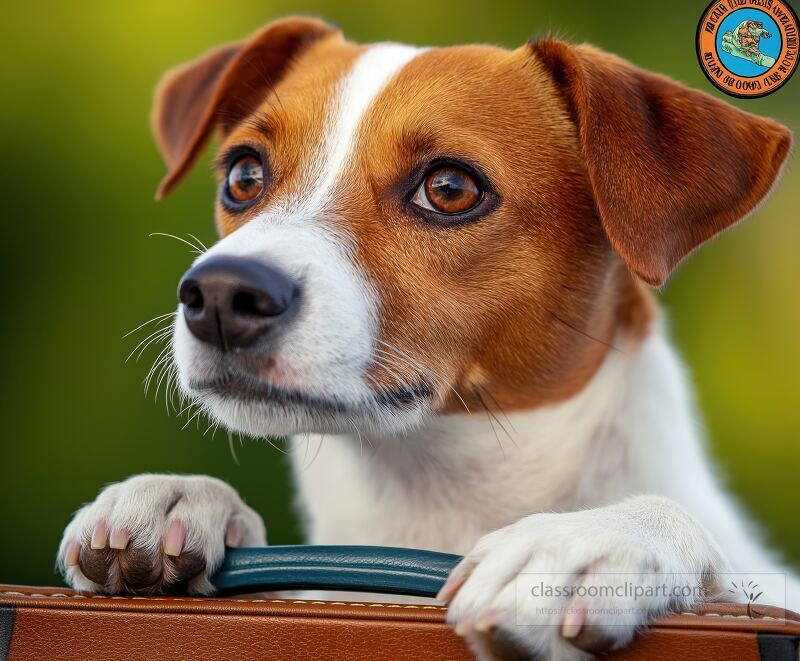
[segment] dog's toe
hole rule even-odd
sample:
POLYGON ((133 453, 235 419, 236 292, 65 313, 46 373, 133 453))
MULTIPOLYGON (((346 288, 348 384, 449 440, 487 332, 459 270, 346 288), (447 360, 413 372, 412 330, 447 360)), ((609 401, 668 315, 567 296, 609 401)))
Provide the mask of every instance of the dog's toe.
POLYGON ((133 537, 121 548, 116 547, 92 548, 92 542, 81 544, 76 561, 72 563, 82 574, 88 580, 100 587, 100 591, 108 593, 120 593, 153 594, 163 592, 185 592, 190 581, 203 573, 207 565, 206 559, 201 552, 172 549, 172 554, 167 553, 168 540, 162 547, 148 548, 146 535, 143 540, 133 537))
POLYGON ((105 585, 108 581, 110 569, 115 559, 114 552, 108 549, 92 549, 91 547, 81 546, 78 565, 84 576, 95 583, 101 585, 105 585))

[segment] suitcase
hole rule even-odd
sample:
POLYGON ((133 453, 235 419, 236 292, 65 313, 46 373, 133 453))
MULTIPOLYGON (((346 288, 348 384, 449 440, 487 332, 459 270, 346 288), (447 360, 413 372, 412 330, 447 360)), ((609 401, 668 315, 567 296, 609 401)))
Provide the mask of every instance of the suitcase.
MULTIPOLYGON (((239 661, 262 659, 466 660, 473 658, 464 642, 445 623, 446 607, 428 603, 394 603, 281 598, 254 594, 279 590, 342 590, 428 597, 435 595, 459 557, 447 554, 394 548, 372 547, 277 546, 260 549, 232 549, 214 580, 220 597, 161 596, 153 597, 80 594, 61 588, 0 586, 0 661, 124 659, 128 661, 192 659, 232 659, 239 661)), ((618 661, 662 659, 797 661, 800 636, 800 614, 762 605, 749 614, 745 606, 731 603, 706 604, 692 612, 662 617, 625 649, 602 657, 618 661)))

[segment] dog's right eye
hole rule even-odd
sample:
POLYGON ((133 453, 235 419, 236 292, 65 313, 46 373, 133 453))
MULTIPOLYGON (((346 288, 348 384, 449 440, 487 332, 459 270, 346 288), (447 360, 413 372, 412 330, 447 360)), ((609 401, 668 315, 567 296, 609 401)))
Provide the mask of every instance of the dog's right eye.
POLYGON ((232 162, 226 178, 225 193, 230 201, 238 205, 245 204, 253 200, 260 194, 264 187, 264 170, 262 161, 256 156, 251 153, 240 157, 232 162))

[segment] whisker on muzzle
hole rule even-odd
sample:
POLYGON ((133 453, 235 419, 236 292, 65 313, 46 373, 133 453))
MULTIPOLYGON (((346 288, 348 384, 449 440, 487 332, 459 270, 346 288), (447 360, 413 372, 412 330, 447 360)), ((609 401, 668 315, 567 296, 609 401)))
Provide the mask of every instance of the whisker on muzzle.
POLYGON ((383 355, 402 361, 402 364, 415 370, 422 376, 431 381, 433 385, 440 385, 450 390, 462 404, 467 413, 471 413, 470 409, 461 395, 451 383, 444 377, 429 367, 424 365, 394 344, 378 338, 376 342, 387 348, 388 352, 381 349, 375 348, 374 351, 383 355))
POLYGON ((153 232, 148 235, 149 237, 160 236, 174 239, 190 247, 194 253, 199 255, 202 254, 208 250, 197 238, 190 234, 187 235, 201 245, 197 245, 193 242, 172 234, 163 232, 153 232))
POLYGON ((172 311, 161 315, 158 315, 149 320, 144 322, 138 326, 124 334, 122 337, 123 340, 137 331, 150 324, 156 322, 160 325, 165 319, 170 317, 174 317, 177 313, 176 311, 172 311))

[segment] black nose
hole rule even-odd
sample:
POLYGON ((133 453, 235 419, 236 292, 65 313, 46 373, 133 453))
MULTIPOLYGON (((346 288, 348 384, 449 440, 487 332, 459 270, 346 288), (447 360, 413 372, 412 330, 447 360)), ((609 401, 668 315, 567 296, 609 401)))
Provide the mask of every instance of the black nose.
POLYGON ((188 271, 181 280, 178 291, 178 297, 183 306, 184 317, 190 330, 198 339, 216 346, 225 351, 235 348, 247 346, 268 333, 274 333, 277 328, 288 321, 298 306, 298 288, 291 280, 276 270, 255 261, 239 258, 217 257, 205 260, 188 271))

